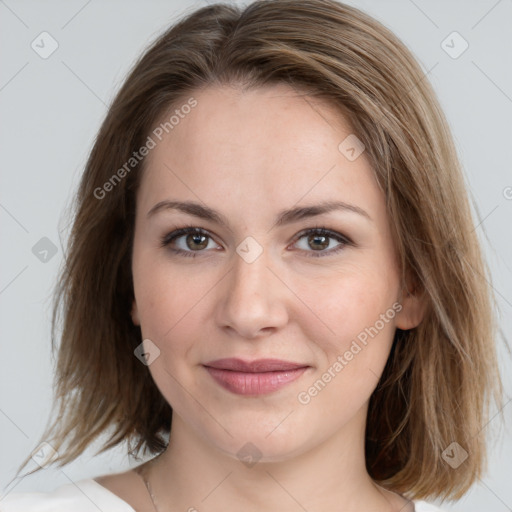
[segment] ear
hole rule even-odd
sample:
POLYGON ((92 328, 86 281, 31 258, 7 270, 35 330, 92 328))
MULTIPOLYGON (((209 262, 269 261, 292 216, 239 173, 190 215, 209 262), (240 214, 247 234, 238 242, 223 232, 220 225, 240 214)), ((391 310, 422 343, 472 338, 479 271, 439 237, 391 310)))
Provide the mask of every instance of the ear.
POLYGON ((400 303, 402 308, 395 318, 396 327, 402 330, 408 330, 417 327, 421 322, 424 317, 426 309, 426 302, 424 293, 420 292, 416 287, 409 288, 405 286, 402 290, 400 303))
POLYGON ((137 326, 141 325, 140 324, 140 321, 138 312, 138 308, 136 302, 136 301, 134 298, 132 305, 131 315, 133 324, 137 326))

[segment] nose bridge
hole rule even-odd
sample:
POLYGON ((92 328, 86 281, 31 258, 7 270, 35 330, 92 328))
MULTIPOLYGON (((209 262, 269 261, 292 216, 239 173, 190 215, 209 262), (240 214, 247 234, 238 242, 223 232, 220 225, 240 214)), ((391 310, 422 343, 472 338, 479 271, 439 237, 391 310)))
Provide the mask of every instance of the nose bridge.
POLYGON ((275 328, 280 326, 287 320, 284 305, 280 299, 279 282, 275 277, 270 269, 273 268, 269 251, 266 250, 257 242, 249 237, 245 241, 238 245, 232 269, 227 278, 227 288, 223 302, 223 323, 233 328, 240 334, 246 337, 254 337, 261 329, 275 328))
POLYGON ((237 247, 233 266, 230 285, 231 291, 230 296, 241 299, 253 299, 257 298, 268 299, 267 294, 269 287, 269 278, 272 274, 267 267, 271 265, 268 251, 263 249, 261 245, 253 240, 246 240, 237 247))

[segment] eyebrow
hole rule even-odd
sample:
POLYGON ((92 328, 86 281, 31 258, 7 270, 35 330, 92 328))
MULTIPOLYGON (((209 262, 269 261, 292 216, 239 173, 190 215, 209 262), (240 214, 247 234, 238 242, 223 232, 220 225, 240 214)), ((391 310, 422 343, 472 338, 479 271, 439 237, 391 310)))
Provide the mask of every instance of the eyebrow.
MULTIPOLYGON (((302 207, 297 207, 279 212, 275 220, 275 226, 281 226, 293 223, 308 218, 339 210, 358 214, 364 217, 370 221, 372 220, 368 213, 358 206, 340 201, 329 201, 314 205, 302 207)), ((190 201, 179 201, 165 200, 158 203, 151 208, 147 214, 148 219, 160 211, 175 210, 228 227, 229 227, 229 222, 226 217, 219 212, 213 209, 196 202, 190 201)))

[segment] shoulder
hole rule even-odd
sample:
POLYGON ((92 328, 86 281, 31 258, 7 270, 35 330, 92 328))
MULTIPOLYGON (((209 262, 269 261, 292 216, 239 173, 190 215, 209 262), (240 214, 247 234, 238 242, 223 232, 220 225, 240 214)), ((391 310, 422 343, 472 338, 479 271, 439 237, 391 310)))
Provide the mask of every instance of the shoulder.
POLYGON ((84 479, 79 481, 63 485, 49 492, 16 492, 12 491, 0 497, 0 511, 5 512, 70 512, 98 512, 98 509, 113 512, 134 512, 133 508, 113 493, 93 479, 84 479))
POLYGON ((415 512, 444 512, 440 508, 425 501, 414 501, 415 507, 415 512))
POLYGON ((110 474, 93 478, 96 482, 108 491, 116 496, 125 502, 130 504, 133 509, 140 510, 145 510, 152 507, 148 492, 140 475, 133 469, 120 473, 110 474))

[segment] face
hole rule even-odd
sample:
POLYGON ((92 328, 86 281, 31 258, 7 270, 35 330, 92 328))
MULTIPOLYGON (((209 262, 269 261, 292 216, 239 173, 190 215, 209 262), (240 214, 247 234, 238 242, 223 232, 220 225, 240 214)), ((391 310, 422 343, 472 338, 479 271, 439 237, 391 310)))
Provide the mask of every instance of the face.
POLYGON ((297 455, 344 431, 364 426, 367 404, 387 361, 396 327, 408 329, 419 323, 418 303, 402 288, 385 202, 364 151, 359 155, 350 149, 352 129, 331 105, 299 95, 285 84, 243 92, 229 87, 208 88, 191 94, 198 103, 159 139, 149 155, 138 195, 132 267, 135 298, 132 313, 133 322, 141 326, 146 350, 158 355, 149 365, 151 376, 176 415, 205 442, 235 457, 241 446, 250 441, 263 453, 264 460, 278 460, 297 455), (250 362, 261 359, 276 359, 297 364, 301 369, 284 371, 284 366, 232 370, 207 368, 209 362, 232 357, 250 362), (340 208, 312 216, 304 215, 281 215, 283 211, 322 205, 328 202, 342 203, 340 208), (196 202, 201 208, 184 210, 170 206, 169 202, 196 202), (206 215, 207 209, 216 211, 218 218, 206 215))

